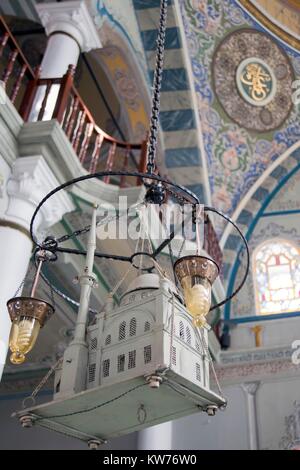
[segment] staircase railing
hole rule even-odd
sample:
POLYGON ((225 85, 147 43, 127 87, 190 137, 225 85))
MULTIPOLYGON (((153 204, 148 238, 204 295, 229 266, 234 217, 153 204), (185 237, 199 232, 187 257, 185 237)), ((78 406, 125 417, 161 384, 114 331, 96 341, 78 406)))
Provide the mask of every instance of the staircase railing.
MULTIPOLYGON (((91 113, 74 85, 74 67, 70 65, 66 74, 61 78, 40 78, 40 67, 33 71, 26 59, 4 20, 0 16, 0 65, 2 69, 2 80, 8 96, 15 105, 24 121, 57 119, 69 140, 82 165, 88 172, 93 173, 97 171, 138 170, 142 172, 146 172, 147 144, 146 140, 140 143, 125 142, 114 138, 102 130, 96 123, 91 113)), ((133 184, 132 178, 122 176, 118 183, 122 188, 133 184)), ((103 179, 105 183, 116 183, 108 176, 103 179)), ((134 184, 141 185, 142 181, 138 179, 134 184)))
POLYGON ((21 102, 29 81, 35 80, 35 73, 31 68, 14 37, 2 16, 0 18, 0 57, 1 61, 0 66, 0 78, 12 103, 16 104, 17 101, 21 102))

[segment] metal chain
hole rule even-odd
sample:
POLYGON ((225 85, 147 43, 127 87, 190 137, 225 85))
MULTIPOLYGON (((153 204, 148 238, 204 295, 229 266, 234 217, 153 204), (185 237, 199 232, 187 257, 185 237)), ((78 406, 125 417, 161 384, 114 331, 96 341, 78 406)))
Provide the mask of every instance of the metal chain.
MULTIPOLYGON (((56 240, 57 243, 62 243, 68 241, 73 238, 77 238, 79 236, 89 233, 90 229, 91 229, 91 225, 87 225, 82 229, 77 230, 70 234, 67 234, 63 236, 56 240)), ((98 227, 109 223, 115 220, 117 221, 119 220, 126 215, 128 211, 127 211, 122 214, 118 213, 117 215, 108 216, 104 219, 100 220, 96 225, 98 227)), ((143 206, 143 202, 140 202, 130 207, 130 209, 134 208, 138 209, 142 204, 143 206)))
MULTIPOLYGON (((180 259, 182 255, 182 253, 186 243, 186 239, 183 234, 183 241, 178 253, 178 259, 180 259)), ((183 219, 184 213, 184 209, 182 207, 181 211, 182 209, 182 221, 183 219)), ((184 225, 183 225, 182 227, 184 230, 184 225)), ((183 224, 184 224, 184 221, 183 220, 183 224)))
POLYGON ((217 387, 219 393, 221 397, 225 399, 220 383, 217 376, 216 371, 214 366, 212 357, 209 350, 208 345, 205 340, 202 329, 200 327, 199 331, 201 344, 203 349, 207 356, 211 367, 217 387))
POLYGON ((172 294, 172 305, 171 324, 170 326, 171 330, 170 346, 169 357, 169 368, 171 371, 172 367, 173 348, 174 340, 175 320, 175 301, 174 294, 172 294))
POLYGON ((63 361, 63 358, 60 358, 49 370, 33 391, 31 395, 23 400, 23 408, 25 408, 25 404, 27 400, 32 400, 33 406, 35 403, 35 399, 38 394, 43 387, 47 382, 51 376, 55 371, 55 370, 59 368, 63 361))
POLYGON ((178 253, 178 259, 181 258, 182 253, 186 242, 186 240, 184 237, 182 244, 178 253))
POLYGON ((51 303, 54 309, 55 311, 56 309, 56 305, 55 301, 54 292, 52 284, 50 284, 50 291, 51 299, 51 303))
POLYGON ((175 199, 177 200, 180 205, 185 205, 187 202, 185 198, 169 188, 170 187, 165 187, 167 193, 175 199))
MULTIPOLYGON (((59 243, 62 243, 68 241, 73 238, 76 238, 85 234, 89 233, 90 229, 91 229, 91 225, 87 225, 82 229, 77 230, 70 234, 65 235, 56 240, 58 244, 59 243)), ((116 214, 118 215, 111 216, 104 219, 100 221, 95 225, 98 227, 107 224, 113 221, 114 220, 118 220, 126 214, 119 215, 121 214, 116 214)))
POLYGON ((159 30, 157 41, 157 45, 156 66, 154 76, 152 103, 152 107, 150 125, 150 132, 149 136, 147 160, 148 162, 147 167, 147 171, 149 174, 153 174, 156 168, 155 161, 156 156, 157 142, 159 126, 160 100, 161 89, 163 74, 164 55, 165 45, 167 18, 168 0, 161 0, 159 30))
POLYGON ((32 272, 35 267, 35 264, 33 263, 31 263, 27 272, 25 276, 18 287, 13 297, 13 298, 17 297, 17 296, 21 290, 23 288, 27 278, 28 277, 30 276, 32 272))
POLYGON ((109 295, 109 296, 113 297, 117 292, 118 290, 125 281, 127 278, 130 272, 130 271, 134 269, 131 263, 129 267, 123 276, 120 280, 111 291, 109 295))
POLYGON ((50 416, 43 417, 39 417, 34 421, 36 422, 44 420, 51 420, 59 418, 69 417, 92 412, 103 407, 113 403, 118 400, 135 391, 143 387, 148 387, 148 383, 142 383, 134 387, 115 397, 103 403, 94 406, 90 408, 80 410, 72 412, 65 414, 50 416))
MULTIPOLYGON (((46 276, 44 275, 42 271, 41 271, 40 275, 43 280, 51 290, 57 294, 57 295, 65 300, 69 303, 73 305, 78 308, 80 303, 71 298, 67 295, 62 292, 52 284, 48 280, 46 276)), ((89 312, 95 315, 96 313, 97 315, 98 311, 91 308, 89 308, 89 312)))

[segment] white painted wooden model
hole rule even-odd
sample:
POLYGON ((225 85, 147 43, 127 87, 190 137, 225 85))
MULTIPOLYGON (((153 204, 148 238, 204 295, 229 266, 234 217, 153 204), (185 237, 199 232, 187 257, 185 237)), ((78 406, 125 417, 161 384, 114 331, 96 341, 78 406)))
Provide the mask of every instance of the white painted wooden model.
POLYGON ((16 413, 24 427, 34 424, 84 440, 92 447, 96 447, 108 439, 201 411, 212 414, 226 403, 225 399, 210 390, 209 364, 209 354, 207 346, 207 329, 195 328, 179 294, 172 283, 158 274, 139 274, 123 296, 120 305, 114 305, 110 296, 104 312, 97 314, 92 324, 87 326, 88 304, 91 289, 97 287, 92 270, 92 261, 95 249, 96 215, 95 208, 89 240, 86 267, 79 279, 81 287, 81 300, 74 338, 65 352, 61 369, 56 372, 54 388, 54 401, 16 413))

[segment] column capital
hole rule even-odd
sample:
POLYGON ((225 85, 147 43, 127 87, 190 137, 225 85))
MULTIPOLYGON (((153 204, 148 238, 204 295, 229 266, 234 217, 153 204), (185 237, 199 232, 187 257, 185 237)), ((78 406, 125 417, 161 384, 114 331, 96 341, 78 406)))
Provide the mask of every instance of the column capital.
POLYGON ((98 32, 95 24, 84 1, 82 0, 74 0, 72 1, 56 2, 40 4, 36 4, 36 9, 48 36, 49 35, 58 32, 64 33, 74 38, 80 46, 82 52, 87 52, 91 50, 100 48, 102 47, 98 32))
POLYGON ((255 396, 258 389, 260 385, 260 382, 258 381, 254 381, 256 382, 246 382, 242 384, 241 385, 242 389, 246 392, 246 394, 251 396, 255 396))
MULTIPOLYGON (((36 208, 41 201, 48 193, 59 185, 58 181, 42 156, 34 156, 32 157, 25 157, 17 159, 13 166, 11 175, 7 184, 7 192, 9 199, 8 208, 3 219, 19 225, 26 230, 29 230, 32 216, 36 208)), ((41 232, 47 229, 61 220, 64 214, 74 210, 74 206, 68 194, 64 191, 60 191, 52 197, 50 201, 45 203, 40 212, 36 221, 35 230, 41 232)))

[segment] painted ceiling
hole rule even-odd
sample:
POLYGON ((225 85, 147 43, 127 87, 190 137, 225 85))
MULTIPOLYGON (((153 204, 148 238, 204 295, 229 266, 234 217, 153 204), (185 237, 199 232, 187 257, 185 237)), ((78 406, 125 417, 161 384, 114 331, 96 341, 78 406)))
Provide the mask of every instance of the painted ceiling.
MULTIPOLYGON (((300 54, 295 48, 297 40, 286 43, 281 40, 281 35, 275 36, 266 28, 267 20, 260 22, 245 8, 254 2, 230 0, 170 0, 167 34, 164 79, 162 99, 161 126, 165 151, 164 165, 169 176, 197 193, 201 198, 231 215, 247 192, 270 165, 300 138, 299 110, 292 101, 292 85, 300 76, 300 54), (267 77, 262 84, 270 95, 270 100, 257 106, 241 95, 236 70, 244 62, 244 70, 253 63, 267 77)), ((159 0, 133 0, 149 72, 148 82, 150 87, 155 63, 155 44, 159 14, 159 0)), ((245 95, 251 91, 249 83, 245 95)), ((224 226, 220 225, 219 232, 224 226)))
MULTIPOLYGON (((257 2, 229 0, 170 0, 168 21, 164 83, 162 93, 161 125, 164 150, 163 171, 179 183, 187 186, 202 198, 216 206, 228 214, 232 214, 242 198, 272 161, 276 160, 285 150, 299 140, 300 126, 296 107, 291 101, 292 90, 288 93, 290 86, 300 75, 300 53, 269 33, 245 8, 250 3, 266 11, 270 2, 257 2), (251 105, 241 98, 235 74, 229 69, 235 70, 243 60, 252 58, 260 59, 262 69, 275 74, 277 92, 270 103, 260 108, 251 105), (178 19, 178 4, 184 25, 178 19), (248 48, 241 47, 243 36, 248 48), (226 56, 230 57, 232 64, 226 64, 226 56)), ((150 95, 155 61, 155 45, 159 15, 160 0, 133 0, 136 17, 121 9, 119 0, 89 0, 88 4, 100 31, 108 23, 129 45, 125 54, 133 53, 147 84, 150 95)), ((281 19, 274 3, 274 18, 281 19)), ((142 119, 144 132, 147 119, 145 112, 142 119)), ((285 10, 290 10, 291 6, 286 6, 285 10)))
MULTIPOLYGON (((216 49, 224 48, 223 59, 226 55, 234 61, 238 55, 236 65, 249 57, 260 58, 275 71, 282 64, 291 65, 291 75, 289 79, 300 77, 300 54, 265 33, 264 29, 234 0, 213 0, 208 2, 200 0, 186 0, 181 2, 181 6, 192 65, 197 96, 197 102, 202 125, 205 153, 208 164, 209 178, 213 203, 227 213, 232 214, 242 198, 272 161, 276 160, 282 153, 300 138, 300 125, 297 107, 292 105, 279 127, 271 131, 264 131, 264 125, 259 129, 258 117, 254 122, 258 128, 254 131, 248 130, 240 124, 234 122, 234 115, 229 116, 224 109, 224 104, 214 89, 214 73, 221 74, 220 65, 216 73, 216 49), (227 37, 243 30, 249 32, 244 51, 238 37, 233 41, 229 41, 227 37), (270 43, 268 51, 263 49, 263 42, 270 43), (259 33, 261 37, 257 40, 253 39, 254 35, 259 33), (274 58, 274 50, 277 50, 278 56, 274 58)), ((223 80, 233 101, 240 105, 233 75, 225 67, 223 80)), ((286 90, 282 95, 291 103, 292 88, 289 96, 286 90)), ((239 105, 235 111, 237 122, 241 110, 239 105)))

